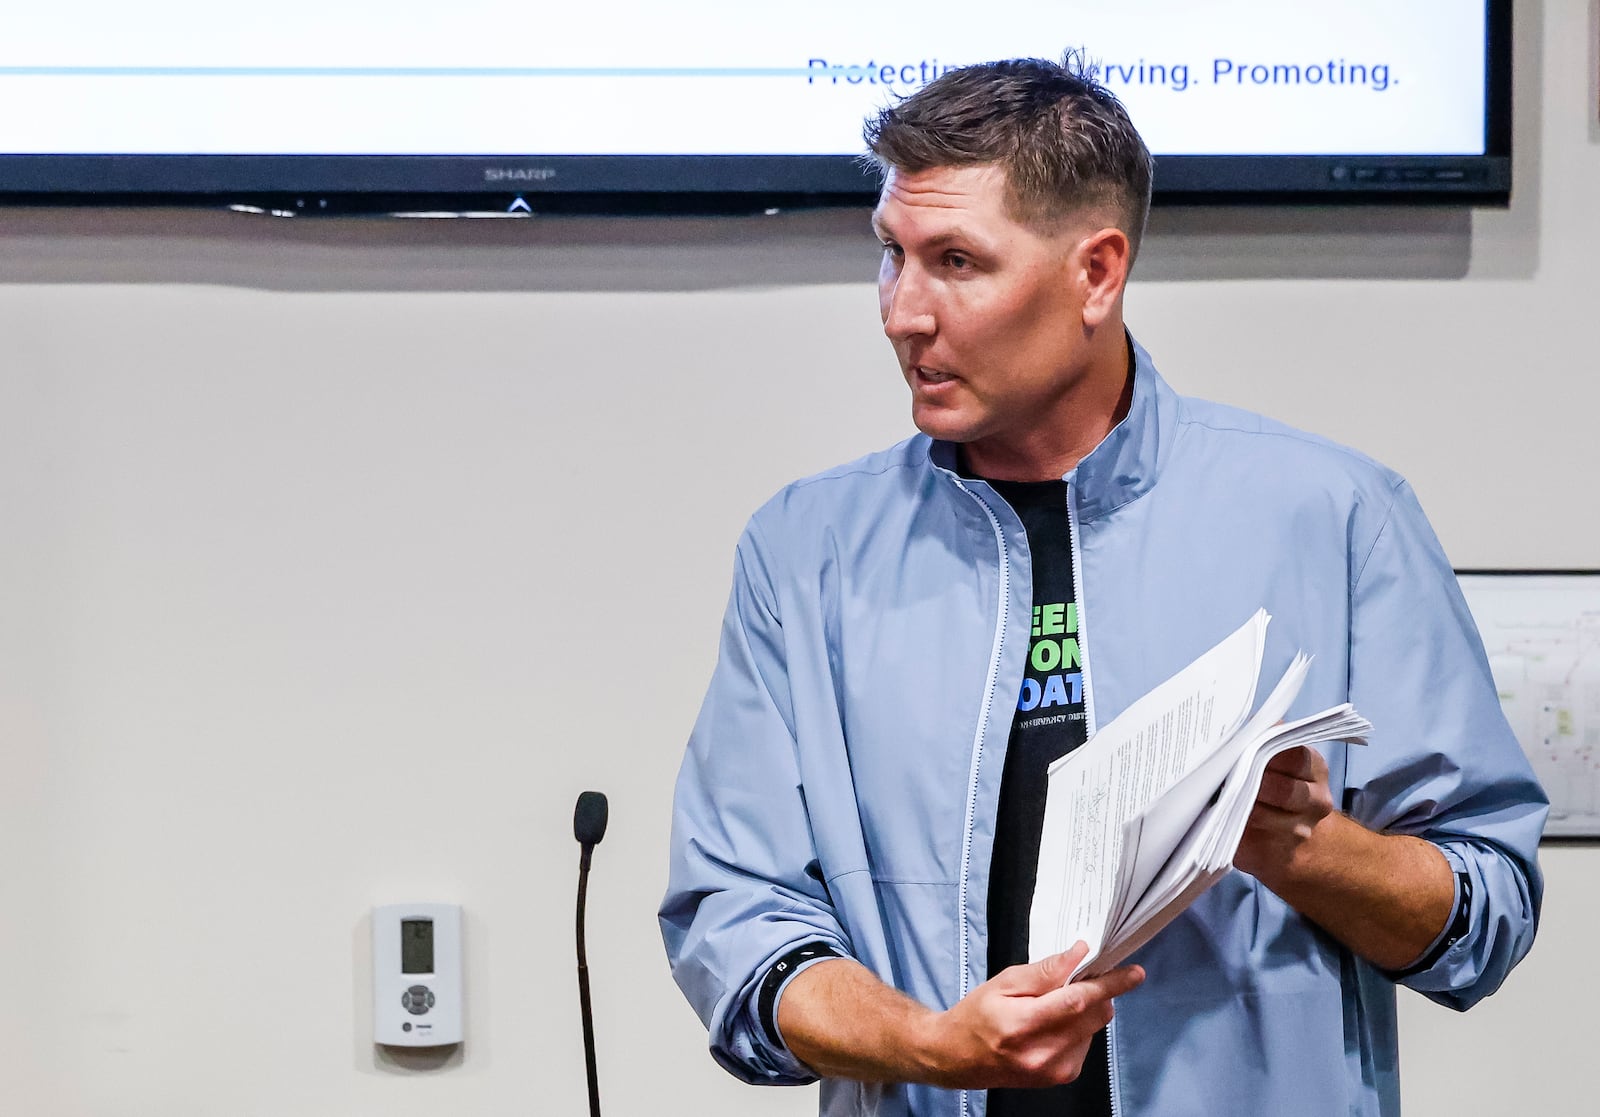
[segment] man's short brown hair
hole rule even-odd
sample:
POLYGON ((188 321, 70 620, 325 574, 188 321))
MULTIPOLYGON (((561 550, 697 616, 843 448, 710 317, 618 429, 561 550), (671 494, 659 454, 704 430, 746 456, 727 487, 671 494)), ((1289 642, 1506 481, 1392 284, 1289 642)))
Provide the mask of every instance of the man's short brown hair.
POLYGON ((1093 77, 1094 70, 1078 52, 1069 52, 1060 63, 1039 59, 1014 59, 953 69, 867 121, 863 132, 872 158, 881 171, 916 173, 942 167, 997 165, 1006 172, 1014 218, 1047 229, 1084 210, 1101 209, 1116 219, 1136 255, 1149 210, 1153 160, 1119 100, 1093 77))

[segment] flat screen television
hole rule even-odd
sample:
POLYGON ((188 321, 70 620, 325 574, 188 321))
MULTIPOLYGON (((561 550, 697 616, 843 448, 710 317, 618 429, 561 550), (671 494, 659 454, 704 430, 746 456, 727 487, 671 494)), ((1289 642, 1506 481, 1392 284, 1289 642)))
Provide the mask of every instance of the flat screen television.
POLYGON ((955 65, 1004 57, 1046 56, 1080 48, 1124 102, 1156 155, 1158 202, 1343 201, 1505 203, 1510 191, 1511 0, 1214 0, 989 0, 816 0, 803 4, 625 0, 586 5, 458 0, 449 7, 332 0, 295 12, 178 0, 84 0, 74 5, 23 5, 8 13, 0 45, 0 204, 227 204, 282 213, 616 211, 733 211, 867 202, 877 181, 860 163, 862 118, 955 65))

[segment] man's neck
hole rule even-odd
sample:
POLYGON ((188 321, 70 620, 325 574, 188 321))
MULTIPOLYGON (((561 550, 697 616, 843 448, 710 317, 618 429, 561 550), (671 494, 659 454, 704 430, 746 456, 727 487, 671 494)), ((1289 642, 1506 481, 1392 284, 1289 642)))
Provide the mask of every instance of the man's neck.
POLYGON ((1134 361, 1131 342, 1125 342, 1121 376, 1111 372, 1094 379, 1081 394, 1069 402, 1071 421, 1044 427, 1023 440, 976 440, 958 448, 964 467, 975 476, 990 480, 1015 481, 1040 481, 1060 479, 1073 470, 1129 414, 1134 386, 1134 361))

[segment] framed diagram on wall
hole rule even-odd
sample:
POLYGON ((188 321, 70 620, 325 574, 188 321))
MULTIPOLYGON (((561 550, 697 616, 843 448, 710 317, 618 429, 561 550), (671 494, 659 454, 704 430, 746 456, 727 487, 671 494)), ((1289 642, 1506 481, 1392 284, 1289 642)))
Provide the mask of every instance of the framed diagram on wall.
POLYGON ((1600 838, 1600 570, 1461 570, 1456 573, 1481 634, 1505 714, 1550 798, 1551 812, 1545 835, 1552 838, 1600 838))

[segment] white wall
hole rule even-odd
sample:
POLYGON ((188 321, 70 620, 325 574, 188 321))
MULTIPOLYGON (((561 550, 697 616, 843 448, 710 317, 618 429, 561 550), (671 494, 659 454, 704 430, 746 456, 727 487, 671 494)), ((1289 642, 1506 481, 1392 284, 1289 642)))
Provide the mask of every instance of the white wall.
MULTIPOLYGON (((907 429, 902 389, 875 320, 872 243, 860 212, 727 221, 542 221, 487 226, 266 222, 203 213, 0 212, 0 850, 0 956, 7 960, 0 1041, 0 1109, 40 1117, 581 1112, 584 1086, 572 971, 573 797, 586 787, 607 791, 614 818, 591 881, 590 942, 605 1102, 610 1113, 809 1113, 811 1091, 747 1091, 710 1064, 698 1024, 669 982, 655 929, 672 774, 711 663, 734 539, 747 513, 783 481, 900 438, 907 429), (468 910, 469 1042, 448 1060, 382 1057, 370 1046, 365 912, 373 902, 454 898, 468 910)), ((1600 408, 1593 259, 1600 251, 1595 3, 1519 4, 1517 198, 1509 211, 1161 211, 1128 303, 1130 323, 1180 389, 1249 405, 1361 447, 1409 474, 1458 566, 1600 566, 1593 417, 1600 408)), ((1594 848, 1546 849, 1549 895, 1540 944, 1503 993, 1463 1018, 1405 996, 1407 1105, 1411 1114, 1588 1113, 1596 979, 1588 933, 1600 920, 1594 848)))

